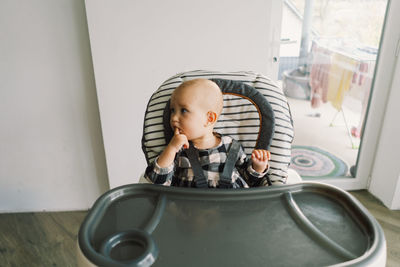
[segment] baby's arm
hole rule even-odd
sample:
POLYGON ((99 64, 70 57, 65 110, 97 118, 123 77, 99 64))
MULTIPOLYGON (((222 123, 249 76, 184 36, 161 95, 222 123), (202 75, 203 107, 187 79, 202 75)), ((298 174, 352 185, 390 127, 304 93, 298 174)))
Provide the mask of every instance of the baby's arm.
POLYGON ((178 128, 175 128, 174 133, 174 135, 168 145, 160 155, 157 160, 157 164, 162 168, 165 168, 171 165, 173 162, 176 154, 182 147, 187 148, 189 147, 188 139, 187 138, 184 134, 180 134, 178 128))
POLYGON ((270 153, 268 150, 260 149, 255 149, 257 150, 253 150, 251 157, 252 161, 252 167, 255 171, 259 173, 263 173, 267 168, 268 166, 268 162, 270 158, 270 153))

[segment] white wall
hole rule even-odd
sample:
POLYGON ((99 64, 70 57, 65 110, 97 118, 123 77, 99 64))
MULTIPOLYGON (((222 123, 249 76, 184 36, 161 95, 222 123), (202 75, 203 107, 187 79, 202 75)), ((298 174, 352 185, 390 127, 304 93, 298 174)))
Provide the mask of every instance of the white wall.
POLYGON ((375 195, 388 207, 392 209, 400 209, 400 162, 399 158, 400 146, 400 119, 399 121, 400 108, 399 104, 400 98, 400 56, 397 59, 397 65, 395 69, 391 89, 386 106, 385 118, 382 125, 380 137, 378 143, 378 147, 375 161, 372 172, 372 178, 369 191, 375 195))
POLYGON ((107 174, 100 125, 84 6, 83 2, 78 0, 47 0, 25 1, 1 0, 0 5, 0 182, 0 212, 85 209, 91 206, 95 199, 108 188, 107 174))
POLYGON ((86 0, 86 5, 96 81, 110 184, 111 187, 138 181, 140 175, 146 167, 145 159, 141 149, 142 124, 147 102, 151 95, 164 80, 179 72, 197 69, 228 71, 251 70, 272 76, 277 73, 277 63, 271 63, 273 56, 279 56, 280 18, 282 4, 280 0, 253 0, 249 1, 235 0, 168 0, 164 1, 146 0, 138 1, 122 0, 115 1, 99 0, 86 0), (274 38, 279 41, 271 43, 274 38))

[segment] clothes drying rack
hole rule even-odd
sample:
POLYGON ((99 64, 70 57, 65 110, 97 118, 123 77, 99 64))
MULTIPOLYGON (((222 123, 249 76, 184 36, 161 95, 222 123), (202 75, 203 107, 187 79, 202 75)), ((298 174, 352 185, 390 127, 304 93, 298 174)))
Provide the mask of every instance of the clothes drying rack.
MULTIPOLYGON (((352 59, 361 63, 370 62, 376 61, 376 54, 373 54, 362 51, 360 49, 356 49, 351 51, 344 51, 336 48, 329 45, 323 44, 324 43, 318 40, 313 40, 313 43, 318 46, 328 50, 332 52, 332 53, 336 53, 346 57, 352 59)), ((354 142, 350 127, 344 111, 342 107, 336 112, 336 113, 333 117, 329 125, 330 127, 334 126, 334 122, 337 117, 338 114, 341 113, 344 121, 347 133, 348 136, 351 144, 352 149, 358 149, 359 145, 354 142)))

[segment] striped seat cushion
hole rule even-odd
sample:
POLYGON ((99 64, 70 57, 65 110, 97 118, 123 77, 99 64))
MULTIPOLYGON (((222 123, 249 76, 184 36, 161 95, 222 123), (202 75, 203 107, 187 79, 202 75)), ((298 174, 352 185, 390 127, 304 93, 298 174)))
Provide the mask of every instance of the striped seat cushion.
POLYGON ((152 96, 149 101, 145 115, 142 140, 142 148, 148 163, 154 160, 164 149, 169 139, 167 130, 168 126, 168 115, 165 110, 173 90, 183 82, 189 80, 197 78, 216 79, 229 80, 241 83, 254 88, 264 96, 273 112, 273 116, 263 120, 263 127, 260 135, 260 115, 259 111, 252 101, 247 98, 234 94, 228 94, 224 93, 224 109, 215 127, 215 131, 224 134, 229 135, 240 141, 245 150, 246 154, 250 155, 254 147, 270 149, 271 154, 270 167, 268 173, 270 180, 274 183, 286 183, 288 166, 290 162, 291 150, 291 145, 293 138, 293 126, 289 107, 286 98, 279 87, 269 79, 262 75, 252 72, 227 72, 203 71, 192 71, 178 74, 165 81, 152 96), (266 126, 264 120, 272 120, 274 117, 274 127, 266 126), (259 137, 270 139, 268 140, 258 140, 259 137), (272 131, 269 138, 267 131, 272 131), (164 116, 166 121, 166 126, 164 126, 164 116))

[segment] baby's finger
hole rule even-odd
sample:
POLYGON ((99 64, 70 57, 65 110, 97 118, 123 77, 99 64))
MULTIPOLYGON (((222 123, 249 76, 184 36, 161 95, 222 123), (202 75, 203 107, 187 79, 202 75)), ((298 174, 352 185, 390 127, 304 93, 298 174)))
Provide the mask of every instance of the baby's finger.
POLYGON ((263 160, 262 158, 263 161, 269 160, 268 159, 267 151, 266 150, 262 150, 263 154, 262 152, 263 156, 263 160))
POLYGON ((253 152, 254 158, 259 160, 260 158, 259 151, 258 150, 254 150, 253 152))
POLYGON ((179 135, 179 130, 176 126, 176 128, 174 128, 174 135, 179 135))
POLYGON ((261 162, 263 159, 263 151, 261 150, 257 150, 258 154, 258 158, 261 162))
POLYGON ((263 161, 264 159, 263 151, 262 150, 258 150, 259 158, 260 161, 263 161))

